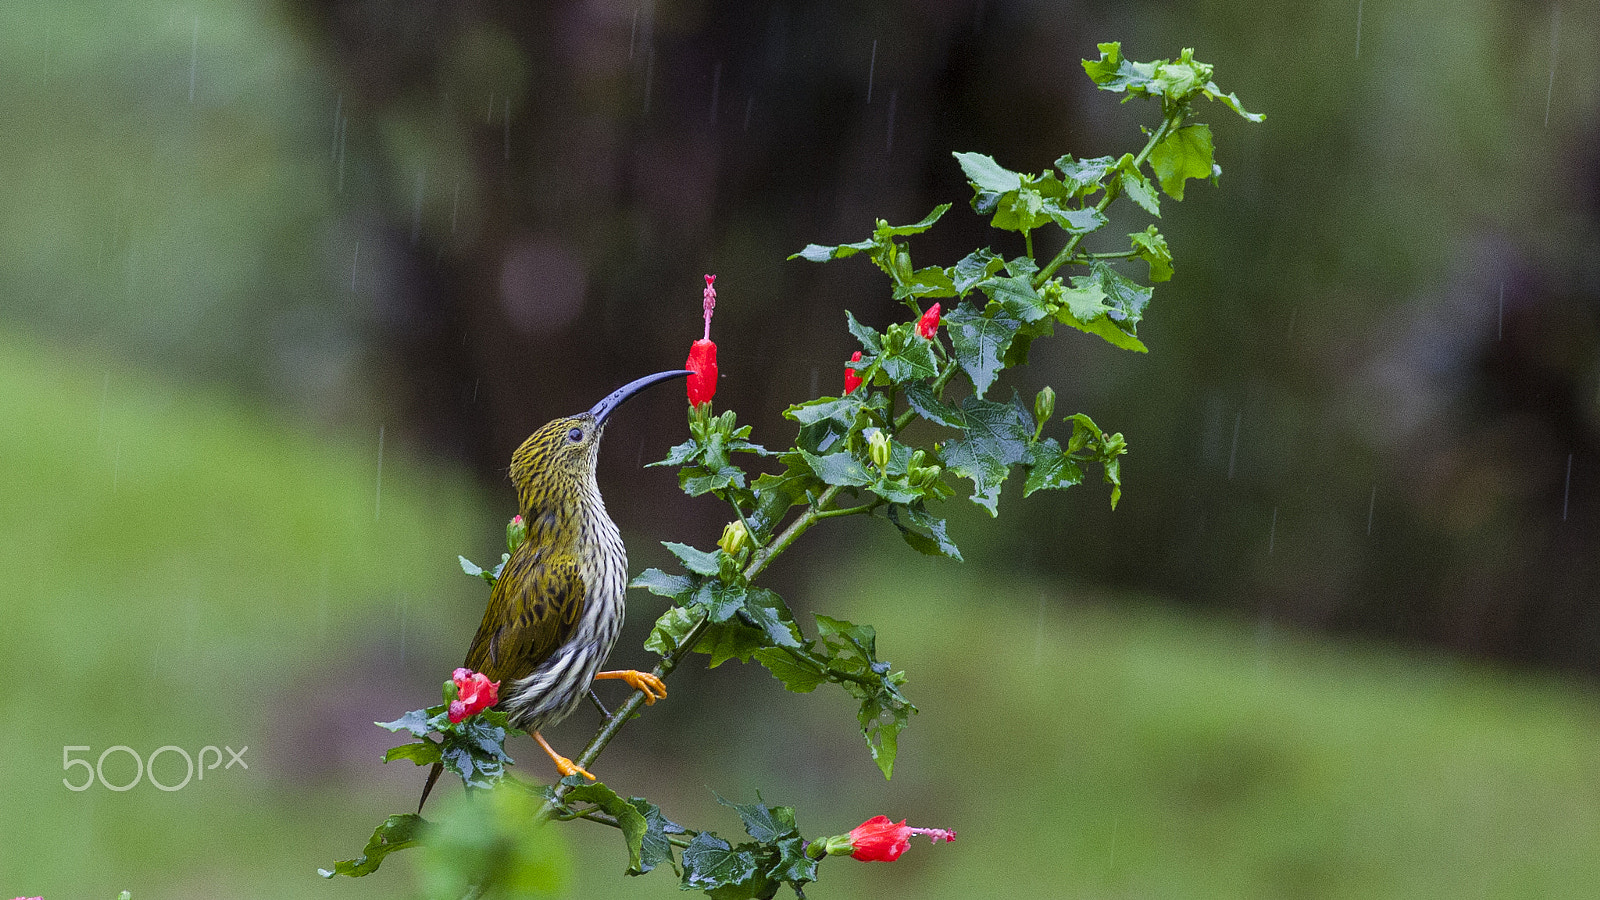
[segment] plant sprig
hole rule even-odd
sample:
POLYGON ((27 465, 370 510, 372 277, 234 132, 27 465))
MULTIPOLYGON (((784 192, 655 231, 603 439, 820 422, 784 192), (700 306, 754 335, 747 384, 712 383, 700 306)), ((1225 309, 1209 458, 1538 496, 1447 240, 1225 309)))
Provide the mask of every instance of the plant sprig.
MULTIPOLYGON (((864 240, 834 245, 810 244, 789 258, 823 262, 864 254, 890 278, 891 294, 911 311, 911 320, 873 326, 846 312, 846 326, 861 350, 843 365, 851 373, 843 393, 791 405, 783 414, 798 426, 792 447, 778 453, 755 443, 732 411, 713 415, 710 400, 690 407, 689 438, 653 465, 677 466, 681 489, 692 498, 711 494, 731 507, 730 521, 714 551, 666 541, 682 572, 648 568, 629 584, 670 600, 644 645, 662 657, 653 674, 666 680, 692 651, 709 655, 712 668, 732 659, 759 662, 792 693, 834 683, 858 701, 858 723, 871 755, 887 779, 892 775, 899 734, 917 709, 901 691, 908 677, 879 656, 874 628, 817 613, 810 637, 778 594, 755 583, 760 574, 812 527, 827 519, 854 516, 882 517, 919 553, 962 559, 936 506, 965 488, 969 499, 997 517, 1002 485, 1021 469, 1024 495, 1076 486, 1098 465, 1114 509, 1122 495, 1121 462, 1128 443, 1081 412, 1055 420, 1055 390, 1046 386, 1029 403, 995 390, 1006 371, 1026 365, 1031 344, 1064 324, 1129 350, 1147 352, 1137 332, 1157 285, 1174 276, 1172 250, 1155 224, 1126 233, 1126 249, 1083 250, 1085 240, 1110 228, 1112 212, 1131 208, 1159 219, 1162 194, 1181 202, 1188 180, 1220 177, 1210 127, 1190 121, 1196 100, 1214 100, 1252 122, 1262 121, 1215 85, 1212 69, 1186 49, 1175 59, 1141 63, 1124 59, 1119 43, 1104 43, 1083 68, 1100 89, 1158 101, 1162 116, 1136 152, 1086 159, 1063 155, 1043 173, 1013 171, 980 153, 954 153, 973 191, 969 206, 998 230, 1021 234, 1020 256, 979 247, 951 265, 915 267, 907 240, 933 228, 952 207, 942 203, 915 224, 894 226, 880 219, 864 240), (1061 249, 1042 265, 1035 256, 1034 232, 1052 229, 1064 236, 1061 249), (754 473, 740 458, 777 465, 754 473), (1124 270, 1142 263, 1144 282, 1124 270)), ((798 893, 817 876, 818 845, 805 842, 788 807, 732 803, 752 840, 733 846, 710 832, 684 829, 643 798, 624 799, 609 787, 573 776, 540 791, 543 818, 585 818, 623 831, 633 875, 668 863, 681 873, 682 885, 720 898, 769 897, 786 882, 798 893)), ((440 721, 434 707, 385 726, 410 730, 419 739, 387 757, 443 762, 465 778, 499 781, 499 756, 468 756, 465 770, 452 765, 451 731, 437 744, 426 736, 440 721)), ((365 874, 389 851, 415 842, 421 819, 401 816, 380 825, 362 858, 338 864, 346 874, 365 874)), ((576 761, 588 768, 646 701, 637 691, 606 718, 576 761)), ((498 575, 462 560, 463 569, 492 583, 498 575)))

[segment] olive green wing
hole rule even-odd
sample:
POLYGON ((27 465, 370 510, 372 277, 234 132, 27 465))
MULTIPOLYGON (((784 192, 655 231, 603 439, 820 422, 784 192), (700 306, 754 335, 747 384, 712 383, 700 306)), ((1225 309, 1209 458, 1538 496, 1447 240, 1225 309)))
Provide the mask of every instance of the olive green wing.
POLYGON ((494 588, 482 622, 468 652, 466 666, 496 681, 525 677, 569 639, 584 609, 585 589, 577 563, 571 557, 549 553, 547 548, 528 541, 519 546, 508 560, 494 588))

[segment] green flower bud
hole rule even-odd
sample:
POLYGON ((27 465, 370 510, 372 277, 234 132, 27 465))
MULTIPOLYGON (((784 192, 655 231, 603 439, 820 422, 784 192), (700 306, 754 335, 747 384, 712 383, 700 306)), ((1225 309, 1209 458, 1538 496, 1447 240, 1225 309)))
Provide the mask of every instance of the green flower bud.
POLYGON ((921 466, 926 457, 925 451, 918 449, 911 454, 908 466, 908 471, 913 468, 921 466))
POLYGON ((749 539, 748 531, 744 521, 740 519, 729 522, 725 527, 717 544, 728 556, 736 556, 748 545, 749 539))
POLYGON ((1037 438, 1046 422, 1052 417, 1055 407, 1055 393, 1050 386, 1046 386, 1037 393, 1034 403, 1034 411, 1037 422, 1035 436, 1037 438))
POLYGON ((889 436, 882 429, 873 432, 869 440, 869 454, 872 461, 881 471, 885 470, 891 455, 891 448, 889 436))
POLYGON ((1056 396, 1053 388, 1047 385, 1040 390, 1036 396, 1034 406, 1036 418, 1041 421, 1045 421, 1051 418, 1054 412, 1056 396))
POLYGON ((527 528, 525 523, 520 514, 510 520, 506 529, 507 550, 512 553, 526 540, 527 528))

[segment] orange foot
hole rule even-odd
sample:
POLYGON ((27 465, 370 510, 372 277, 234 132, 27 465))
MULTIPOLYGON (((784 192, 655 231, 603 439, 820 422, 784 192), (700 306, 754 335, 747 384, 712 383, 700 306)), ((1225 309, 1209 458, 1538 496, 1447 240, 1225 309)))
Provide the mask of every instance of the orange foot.
POLYGON ((620 679, 644 694, 646 704, 650 705, 659 699, 663 699, 668 695, 663 681, 655 675, 635 670, 621 670, 601 672, 595 675, 595 680, 608 679, 620 679))
POLYGON ((535 732, 533 736, 539 744, 549 756, 563 777, 580 774, 591 781, 595 781, 596 777, 569 759, 556 752, 542 736, 542 734, 535 732))

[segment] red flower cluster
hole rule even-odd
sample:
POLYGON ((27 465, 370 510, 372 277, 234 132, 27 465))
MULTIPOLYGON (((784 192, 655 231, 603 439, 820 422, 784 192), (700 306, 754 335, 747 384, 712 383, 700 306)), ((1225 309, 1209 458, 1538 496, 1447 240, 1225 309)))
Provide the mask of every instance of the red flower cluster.
POLYGON ((881 814, 866 821, 849 833, 852 858, 864 861, 894 861, 908 848, 910 836, 916 834, 928 835, 933 843, 943 840, 947 842, 955 840, 955 831, 943 829, 906 827, 904 818, 897 824, 881 814))
POLYGON ((921 316, 917 324, 917 334, 925 339, 932 340, 935 336, 940 323, 941 313, 941 305, 936 302, 921 316))
MULTIPOLYGON (((862 384, 863 380, 854 368, 847 366, 844 378, 844 393, 848 394, 852 392, 862 384)), ((851 355, 850 362, 857 363, 862 360, 862 351, 857 350, 851 355)))
POLYGON ((459 723, 467 718, 493 706, 498 702, 498 690, 501 682, 490 682, 486 675, 463 668, 457 668, 453 673, 452 677, 457 693, 457 698, 449 703, 448 717, 452 724, 459 723))
POLYGON ((702 338, 694 342, 684 367, 692 372, 687 379, 687 393, 690 404, 696 406, 708 402, 714 397, 717 386, 718 373, 716 357, 716 346, 708 335, 716 300, 716 293, 714 287, 715 275, 705 275, 706 285, 703 294, 704 333, 702 338))

